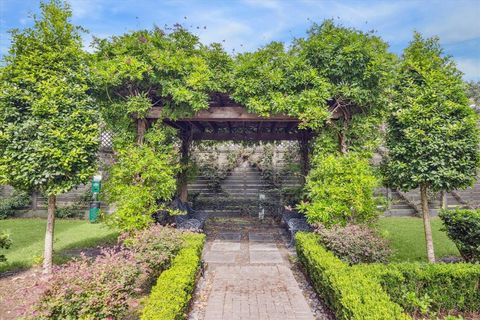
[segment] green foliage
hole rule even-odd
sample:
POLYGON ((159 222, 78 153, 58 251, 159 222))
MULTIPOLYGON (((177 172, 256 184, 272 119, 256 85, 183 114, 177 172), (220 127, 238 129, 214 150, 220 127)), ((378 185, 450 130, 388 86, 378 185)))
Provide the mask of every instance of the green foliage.
POLYGON ((329 84, 330 92, 329 102, 331 109, 343 115, 343 120, 328 122, 328 127, 321 130, 323 134, 344 135, 348 149, 353 149, 358 152, 369 145, 370 151, 379 144, 379 127, 382 122, 395 75, 396 56, 388 52, 388 44, 372 33, 365 33, 358 30, 334 24, 332 20, 327 20, 319 25, 313 25, 305 39, 298 39, 295 44, 295 51, 299 52, 301 57, 329 84))
POLYGON ((329 85, 301 56, 290 50, 286 51, 282 43, 274 42, 253 53, 246 53, 238 56, 234 71, 234 90, 232 95, 235 100, 243 104, 251 111, 264 116, 275 114, 285 114, 297 117, 302 121, 301 125, 319 129, 329 117, 327 101, 330 97, 329 85))
POLYGON ((35 25, 22 31, 12 30, 12 44, 9 54, 5 56, 5 65, 0 71, 0 81, 2 89, 0 93, 0 176, 11 185, 21 190, 38 190, 50 195, 63 193, 88 180, 93 173, 98 145, 98 123, 93 101, 87 93, 89 89, 89 71, 86 54, 82 49, 82 42, 78 27, 73 26, 69 21, 72 14, 69 6, 59 0, 53 0, 47 3, 41 2, 41 17, 34 17, 35 25))
POLYGON ((76 204, 73 204, 61 207, 57 207, 55 210, 55 216, 56 218, 65 219, 81 219, 85 217, 85 208, 83 208, 76 204))
POLYGON ((410 317, 403 313, 401 307, 397 304, 391 301, 389 297, 379 284, 373 279, 360 270, 350 267, 319 245, 319 239, 316 234, 299 232, 296 236, 296 250, 300 261, 306 269, 316 291, 324 298, 326 302, 335 313, 337 319, 353 320, 357 319, 368 320, 376 319, 380 320, 403 319, 410 319, 410 317))
POLYGON ((344 227, 336 226, 328 229, 321 225, 317 225, 315 232, 320 236, 319 240, 322 246, 333 253, 343 261, 349 264, 368 263, 373 263, 375 262, 384 263, 388 262, 392 252, 389 246, 389 242, 379 234, 376 230, 365 225, 358 225, 350 224, 344 227))
POLYGON ((420 313, 424 315, 429 313, 455 311, 470 311, 474 312, 480 309, 480 269, 480 265, 463 263, 449 264, 405 263, 393 263, 388 265, 378 264, 372 264, 358 265, 353 268, 362 271, 378 281, 394 302, 398 303, 407 311, 416 314, 420 313))
MULTIPOLYGON (((9 249, 12 244, 12 240, 10 238, 9 234, 5 233, 3 230, 0 234, 0 249, 9 249)), ((3 262, 5 262, 7 260, 4 254, 0 254, 0 263, 3 262)))
POLYGON ((186 245, 173 260, 171 267, 161 274, 146 301, 140 319, 145 320, 173 320, 186 319, 186 314, 195 284, 196 276, 200 267, 200 258, 205 238, 204 234, 197 234, 185 233, 186 245))
POLYGON ((442 51, 437 38, 424 39, 416 32, 414 39, 404 53, 400 71, 399 82, 387 128, 387 146, 389 150, 384 167, 384 175, 389 185, 407 191, 423 185, 435 192, 443 190, 448 191, 469 186, 475 179, 477 166, 479 162, 478 146, 480 141, 476 122, 477 118, 473 110, 469 107, 460 73, 451 58, 442 56, 442 51))
POLYGON ((12 194, 5 198, 0 199, 0 219, 4 219, 13 216, 15 213, 15 209, 25 208, 30 202, 30 198, 29 194, 23 191, 14 190, 12 194))
POLYGON ((164 108, 162 116, 174 118, 184 115, 189 115, 196 111, 208 108, 209 92, 224 92, 228 86, 230 77, 227 73, 231 66, 232 60, 217 43, 208 47, 200 43, 198 38, 180 26, 175 26, 170 33, 160 29, 136 31, 107 39, 96 39, 95 44, 97 51, 93 70, 95 77, 95 91, 101 107, 103 117, 109 129, 117 133, 117 140, 132 141, 133 129, 132 115, 143 119, 151 107, 160 106, 164 108))
POLYGON ((339 154, 335 155, 317 155, 314 159, 314 167, 310 172, 308 176, 305 188, 309 201, 300 204, 299 209, 306 213, 307 219, 310 223, 321 223, 328 226, 336 224, 357 223, 368 223, 373 221, 378 215, 377 208, 378 200, 374 195, 374 190, 380 184, 372 169, 367 159, 365 159, 352 152, 343 155, 339 154))
POLYGON ((116 163, 111 167, 109 176, 105 186, 105 193, 108 201, 115 204, 116 209, 114 213, 106 216, 106 222, 125 231, 146 228, 153 220, 151 215, 164 207, 160 203, 170 200, 174 194, 176 186, 175 177, 179 167, 177 163, 173 147, 169 141, 171 133, 163 128, 153 127, 147 133, 145 137, 145 144, 138 146, 130 146, 118 151, 116 163))
POLYGON ((449 237, 456 245, 464 259, 469 262, 480 262, 480 210, 467 210, 457 209, 455 210, 442 210, 439 214, 439 216, 442 220, 446 231, 449 237))

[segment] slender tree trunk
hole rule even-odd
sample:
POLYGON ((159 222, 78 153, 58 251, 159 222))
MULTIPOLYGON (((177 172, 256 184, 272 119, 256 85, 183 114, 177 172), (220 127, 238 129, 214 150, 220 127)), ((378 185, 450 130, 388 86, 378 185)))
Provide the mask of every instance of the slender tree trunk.
POLYGON ((186 132, 182 132, 181 137, 181 156, 180 163, 182 168, 177 178, 178 188, 178 194, 179 198, 182 202, 186 202, 188 199, 188 185, 187 168, 189 161, 189 151, 192 140, 191 131, 187 130, 186 132))
POLYGON ((445 210, 446 208, 447 210, 447 200, 446 191, 442 191, 441 194, 441 208, 445 210))
POLYGON ((426 242, 427 258, 430 263, 435 263, 435 258, 433 242, 432 235, 430 220, 430 216, 428 204, 427 191, 427 185, 420 185, 421 198, 424 228, 426 242))
POLYGON ((339 145, 339 150, 342 154, 346 154, 348 151, 347 145, 346 142, 345 132, 342 131, 338 133, 339 145))
POLYGON ((138 145, 142 145, 144 141, 144 137, 146 129, 146 120, 144 119, 138 119, 137 122, 137 143, 138 145))
POLYGON ((43 274, 50 274, 52 269, 53 242, 54 234, 55 211, 56 203, 56 195, 48 195, 48 214, 46 230, 45 239, 43 270, 43 274))

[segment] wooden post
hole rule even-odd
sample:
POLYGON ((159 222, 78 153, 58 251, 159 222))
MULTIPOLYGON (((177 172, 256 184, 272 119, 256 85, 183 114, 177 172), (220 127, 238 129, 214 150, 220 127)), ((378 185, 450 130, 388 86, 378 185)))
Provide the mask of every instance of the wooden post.
POLYGON ((188 197, 188 185, 187 168, 189 161, 189 151, 192 140, 191 128, 187 130, 182 130, 180 135, 181 139, 181 156, 180 160, 181 170, 178 176, 177 185, 178 183, 178 194, 179 198, 182 202, 186 202, 188 197))

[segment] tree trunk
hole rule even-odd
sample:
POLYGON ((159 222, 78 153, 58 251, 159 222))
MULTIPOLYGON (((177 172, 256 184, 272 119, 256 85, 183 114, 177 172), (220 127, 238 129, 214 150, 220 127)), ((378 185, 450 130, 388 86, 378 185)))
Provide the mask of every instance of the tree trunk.
POLYGON ((342 131, 338 133, 339 145, 339 150, 342 154, 346 154, 348 150, 346 142, 345 132, 342 131))
POLYGON ((178 185, 178 194, 179 198, 182 202, 186 202, 188 198, 188 185, 187 168, 189 161, 189 150, 192 140, 191 133, 190 129, 186 131, 181 133, 181 159, 180 157, 181 170, 178 175, 177 181, 178 185))
POLYGON ((426 242, 427 258, 430 263, 435 263, 435 258, 433 242, 432 235, 430 220, 430 216, 428 204, 427 191, 427 185, 421 185, 420 188, 421 195, 422 211, 423 216, 424 228, 426 242))
POLYGON ((137 143, 138 145, 142 145, 144 141, 144 137, 146 129, 146 120, 144 119, 138 119, 137 122, 137 143))
POLYGON ((445 210, 447 209, 447 200, 446 191, 442 191, 441 194, 441 208, 445 210))
POLYGON ((53 242, 54 234, 55 211, 56 203, 56 195, 48 195, 48 214, 46 230, 45 239, 43 270, 43 274, 50 274, 52 269, 53 242))

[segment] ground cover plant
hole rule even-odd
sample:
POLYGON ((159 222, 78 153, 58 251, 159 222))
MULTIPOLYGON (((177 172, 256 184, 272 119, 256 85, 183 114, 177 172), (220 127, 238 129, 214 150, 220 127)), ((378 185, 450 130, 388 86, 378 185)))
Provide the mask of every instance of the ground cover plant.
MULTIPOLYGON (((425 238, 423 232, 423 222, 420 218, 414 217, 385 217, 379 219, 377 225, 379 230, 389 241, 393 253, 391 258, 392 262, 426 262, 427 258, 425 250, 425 238)), ((432 237, 434 241, 435 250, 439 258, 444 257, 449 257, 454 256, 459 257, 460 255, 455 245, 448 237, 446 233, 442 231, 443 227, 442 221, 437 218, 432 218, 431 222, 432 230, 432 237)))
MULTIPOLYGON (((0 253, 5 255, 8 260, 4 263, 0 263, 0 272, 11 270, 28 268, 40 261, 43 253, 43 245, 45 225, 45 220, 39 219, 8 219, 0 221, 0 230, 5 230, 10 236, 13 242, 11 247, 7 250, 0 249, 0 253)), ((111 242, 115 242, 118 232, 103 225, 99 224, 91 224, 86 221, 76 220, 58 220, 57 229, 55 235, 55 243, 56 249, 54 257, 54 261, 58 263, 65 261, 66 257, 63 253, 71 249, 86 248, 111 242)))
POLYGON ((50 280, 46 285, 46 289, 33 309, 33 316, 37 319, 89 319, 93 318, 112 319, 119 319, 125 317, 139 295, 149 291, 152 282, 169 264, 171 260, 183 246, 189 244, 183 238, 183 233, 175 229, 155 225, 149 228, 126 235, 120 236, 118 246, 103 249, 101 253, 93 259, 83 256, 59 267, 50 280))

